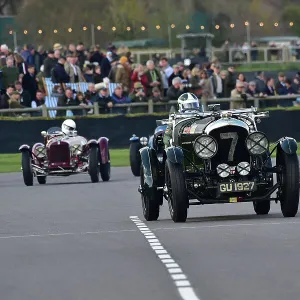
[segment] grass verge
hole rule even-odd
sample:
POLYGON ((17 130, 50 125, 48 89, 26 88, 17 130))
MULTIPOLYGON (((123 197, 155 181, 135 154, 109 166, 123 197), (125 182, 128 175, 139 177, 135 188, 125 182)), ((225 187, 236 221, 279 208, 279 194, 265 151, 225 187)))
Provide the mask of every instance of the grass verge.
POLYGON ((236 67, 236 71, 238 72, 242 72, 261 71, 298 71, 300 68, 300 63, 294 62, 295 63, 291 62, 287 63, 257 63, 240 65, 236 67))
MULTIPOLYGON (((20 153, 16 153, 18 154, 0 154, 0 173, 4 173, 21 172, 21 157, 20 153)), ((129 150, 127 149, 110 149, 111 163, 112 166, 114 167, 129 166, 129 150)), ((299 156, 300 154, 300 143, 298 143, 298 148, 297 152, 299 156)), ((272 156, 273 157, 277 156, 276 155, 276 151, 275 150, 272 156)))

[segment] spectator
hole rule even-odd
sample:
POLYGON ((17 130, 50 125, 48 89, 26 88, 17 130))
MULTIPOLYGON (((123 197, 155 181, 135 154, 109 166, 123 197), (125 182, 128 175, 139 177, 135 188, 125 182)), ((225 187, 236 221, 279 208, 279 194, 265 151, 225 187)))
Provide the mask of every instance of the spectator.
POLYGON ((95 63, 96 62, 100 67, 104 58, 103 54, 100 51, 100 46, 98 45, 96 45, 93 50, 90 60, 91 63, 95 63))
POLYGON ((173 68, 169 65, 168 60, 168 58, 164 57, 162 57, 160 61, 161 73, 163 89, 164 89, 164 96, 166 96, 169 88, 169 78, 173 73, 173 68))
POLYGON ((131 102, 147 102, 147 98, 146 95, 143 85, 142 86, 141 82, 135 82, 134 84, 134 88, 132 92, 129 96, 129 97, 131 100, 131 102))
POLYGON ((250 81, 247 90, 246 88, 246 93, 250 95, 252 97, 258 97, 259 95, 259 94, 256 88, 256 83, 255 81, 251 81, 251 83, 250 81))
POLYGON ((58 49, 57 48, 54 52, 54 58, 56 63, 57 63, 59 59, 60 59, 62 55, 61 56, 61 51, 58 49))
POLYGON ((274 79, 272 78, 267 78, 266 83, 266 85, 264 93, 265 96, 275 96, 275 86, 274 79))
POLYGON ((26 44, 25 43, 23 51, 21 52, 22 58, 23 56, 24 62, 28 65, 34 65, 34 57, 35 51, 33 46, 26 44))
MULTIPOLYGON (((113 94, 112 95, 113 104, 124 104, 129 103, 131 102, 130 98, 126 96, 126 93, 124 93, 123 89, 121 86, 117 86, 113 94)), ((127 109, 122 107, 116 107, 118 108, 114 108, 113 111, 115 113, 119 113, 123 114, 126 113, 127 109)))
POLYGON ((84 66, 83 71, 83 76, 85 81, 89 83, 94 83, 94 65, 90 64, 88 64, 84 66))
POLYGON ((107 88, 105 87, 101 87, 99 92, 97 100, 94 102, 98 102, 99 108, 99 112, 102 113, 110 113, 113 106, 113 101, 111 97, 107 88))
POLYGON ((211 77, 212 84, 214 96, 217 98, 222 98, 223 94, 223 83, 222 79, 220 75, 220 69, 221 69, 220 65, 215 65, 214 70, 214 72, 211 77))
MULTIPOLYGON (((113 61, 112 59, 110 66, 111 68, 107 78, 109 78, 110 82, 115 83, 116 83, 116 73, 118 69, 118 65, 120 64, 118 59, 114 59, 113 61)), ((102 71, 102 66, 101 68, 101 72, 104 78, 105 78, 105 77, 102 71)))
POLYGON ((55 43, 53 47, 53 49, 55 52, 58 51, 59 51, 59 54, 61 50, 62 52, 63 48, 62 45, 58 43, 55 43))
POLYGON ((78 61, 80 69, 82 69, 84 65, 84 63, 86 60, 86 56, 84 50, 85 50, 84 45, 81 41, 77 46, 76 49, 78 56, 78 61))
POLYGON ((68 51, 68 52, 72 54, 76 54, 76 48, 75 44, 71 44, 73 43, 69 44, 68 51))
POLYGON ((256 42, 252 41, 251 44, 251 60, 253 61, 257 61, 258 53, 257 46, 256 42))
POLYGON ((5 54, 2 52, 0 52, 0 69, 4 67, 5 65, 6 67, 6 58, 7 58, 5 54))
POLYGON ((64 95, 64 91, 61 85, 55 85, 52 90, 51 97, 58 97, 58 98, 64 95))
POLYGON ((131 70, 128 62, 128 58, 124 56, 123 55, 120 59, 120 63, 118 66, 116 74, 116 82, 122 85, 123 91, 128 94, 130 89, 130 76, 131 70))
POLYGON ((28 72, 24 75, 22 83, 22 86, 24 90, 28 91, 31 97, 31 101, 34 100, 35 100, 36 94, 36 93, 38 89, 37 81, 35 71, 35 66, 33 65, 28 65, 28 72))
POLYGON ((183 79, 183 74, 185 70, 185 67, 183 62, 178 62, 177 64, 179 67, 179 77, 183 79))
POLYGON ((9 107, 9 102, 8 102, 11 97, 12 93, 13 95, 14 90, 14 86, 12 85, 8 85, 6 89, 6 93, 1 96, 0 107, 0 109, 8 109, 9 107))
POLYGON ((285 85, 286 78, 283 72, 280 72, 278 75, 278 81, 275 86, 276 93, 279 95, 286 95, 286 83, 285 85))
POLYGON ((231 96, 231 92, 235 87, 236 85, 235 70, 233 66, 231 66, 228 68, 228 72, 227 75, 225 79, 224 86, 224 94, 225 98, 229 98, 231 96))
MULTIPOLYGON (((75 106, 79 104, 74 98, 74 96, 73 92, 71 88, 67 88, 66 87, 65 94, 60 97, 59 97, 57 105, 59 107, 75 106)), ((56 116, 66 116, 66 111, 64 110, 58 110, 56 116)))
POLYGON ((150 97, 153 102, 153 103, 162 102, 168 102, 168 99, 162 96, 161 91, 158 87, 154 87, 152 90, 152 94, 151 97, 150 97))
POLYGON ((40 70, 41 67, 44 63, 44 61, 47 57, 47 55, 43 46, 39 46, 37 52, 35 52, 34 57, 35 66, 36 70, 40 70))
POLYGON ((52 50, 51 49, 48 53, 48 55, 46 59, 45 57, 44 64, 44 70, 43 74, 45 78, 50 78, 51 76, 51 70, 56 67, 54 66, 57 64, 56 60, 54 56, 54 51, 52 50))
POLYGON ((230 104, 230 109, 237 109, 246 108, 247 106, 247 98, 252 96, 249 96, 251 95, 245 93, 245 87, 243 83, 242 82, 238 82, 236 83, 236 87, 231 93, 231 98, 234 99, 240 99, 242 100, 232 101, 230 104))
POLYGON ((200 75, 201 73, 199 68, 198 67, 194 67, 191 72, 191 77, 190 82, 192 85, 193 86, 199 85, 200 81, 200 75))
POLYGON ((11 95, 9 101, 8 99, 9 107, 9 108, 13 109, 20 108, 25 108, 24 106, 20 104, 20 95, 19 93, 14 91, 11 95))
POLYGON ((44 79, 43 75, 44 71, 44 66, 43 64, 40 68, 40 72, 36 75, 36 79, 38 84, 38 90, 42 90, 40 91, 45 92, 43 79, 44 79))
POLYGON ((95 84, 94 83, 90 83, 88 86, 88 89, 85 94, 85 98, 92 103, 94 103, 98 98, 98 94, 95 88, 95 84))
POLYGON ((173 72, 170 76, 168 80, 168 85, 171 86, 172 84, 172 80, 176 77, 181 77, 179 78, 183 79, 181 72, 180 74, 180 69, 179 65, 175 64, 177 65, 173 65, 173 72))
POLYGON ((77 83, 83 81, 83 78, 82 73, 80 69, 76 64, 76 60, 77 60, 76 54, 67 54, 67 61, 64 65, 65 70, 70 79, 69 80, 70 83, 77 83))
POLYGON ((23 58, 20 54, 16 53, 14 55, 15 66, 17 67, 20 74, 26 74, 27 70, 27 65, 25 63, 23 58))
POLYGON ((264 73, 265 72, 259 71, 258 71, 256 76, 256 80, 255 78, 257 92, 260 94, 264 92, 266 88, 264 73))
POLYGON ((134 90, 134 87, 135 83, 140 83, 145 91, 146 91, 148 83, 147 81, 148 79, 146 74, 144 71, 144 67, 142 64, 138 64, 136 68, 134 70, 131 77, 132 85, 132 90, 134 90))
MULTIPOLYGON (((205 102, 205 100, 213 98, 213 92, 212 81, 208 78, 208 74, 207 71, 201 71, 200 76, 200 85, 202 88, 202 98, 204 101, 205 102)), ((206 104, 204 103, 203 103, 204 106, 206 104)))
MULTIPOLYGON (((293 89, 292 84, 292 80, 288 79, 286 79, 285 82, 285 87, 281 90, 283 94, 281 95, 292 95, 296 94, 296 91, 293 89)), ((282 107, 289 107, 293 106, 293 99, 280 99, 279 101, 279 105, 282 107)))
POLYGON ((191 70, 189 69, 185 69, 182 74, 182 82, 186 83, 190 83, 191 75, 191 70))
POLYGON ((100 65, 98 65, 95 67, 95 71, 93 77, 94 75, 94 79, 93 79, 95 84, 97 84, 103 82, 104 77, 102 76, 101 69, 100 65))
POLYGON ((19 73, 17 67, 14 66, 14 63, 13 58, 8 57, 6 60, 6 67, 5 65, 2 69, 2 88, 5 89, 9 86, 8 85, 12 84, 18 79, 19 73))
POLYGON ((186 92, 186 88, 185 90, 183 83, 182 85, 182 81, 180 77, 176 77, 172 80, 172 84, 171 86, 168 90, 167 92, 167 96, 169 100, 177 100, 182 94, 186 92))
MULTIPOLYGON (((113 60, 112 56, 112 52, 107 52, 106 56, 103 60, 101 64, 101 71, 104 78, 107 77, 111 78, 109 76, 112 66, 111 65, 111 64, 113 60)), ((111 81, 114 82, 116 81, 111 81)), ((116 59, 115 61, 117 61, 116 59)))
POLYGON ((21 82, 17 81, 15 83, 15 91, 19 93, 20 95, 20 103, 26 107, 30 108, 31 106, 31 100, 32 102, 31 96, 28 91, 24 90, 21 82))
POLYGON ((66 72, 64 66, 66 62, 66 60, 64 57, 60 57, 57 64, 56 64, 55 68, 52 69, 51 75, 51 79, 53 83, 67 83, 70 81, 70 77, 69 76, 66 72))
POLYGON ((145 74, 147 78, 146 95, 149 96, 152 94, 152 89, 155 87, 159 88, 161 91, 162 93, 163 91, 163 87, 161 75, 159 71, 155 68, 155 65, 153 61, 152 60, 148 60, 146 64, 148 70, 147 70, 145 74))
POLYGON ((86 116, 87 114, 87 109, 88 109, 92 106, 91 102, 87 100, 85 96, 82 92, 78 92, 76 95, 75 101, 73 105, 76 105, 81 106, 86 109, 80 110, 73 110, 73 115, 76 116, 82 116, 82 115, 86 116))
MULTIPOLYGON (((39 106, 45 105, 44 93, 43 92, 38 90, 36 94, 35 101, 34 99, 31 103, 31 107, 34 108, 41 107, 39 106)), ((42 116, 42 111, 35 111, 37 112, 32 112, 31 115, 36 117, 41 116, 42 116)))

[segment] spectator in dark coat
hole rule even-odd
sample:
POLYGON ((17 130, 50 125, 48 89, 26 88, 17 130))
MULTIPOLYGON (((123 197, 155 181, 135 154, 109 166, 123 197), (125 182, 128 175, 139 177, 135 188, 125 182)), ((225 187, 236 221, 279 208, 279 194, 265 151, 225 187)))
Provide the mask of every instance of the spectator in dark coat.
POLYGON ((28 91, 24 90, 22 86, 22 83, 18 81, 16 81, 15 84, 15 89, 20 95, 20 102, 23 106, 27 107, 31 107, 31 103, 32 101, 31 96, 28 91))
POLYGON ((286 83, 285 85, 286 78, 283 72, 280 72, 278 75, 278 81, 275 86, 276 93, 279 95, 286 95, 286 83))
POLYGON ((52 70, 51 74, 52 82, 55 83, 66 83, 70 82, 70 78, 68 74, 67 74, 64 66, 66 62, 66 60, 64 57, 60 57, 57 64, 56 65, 52 70))
POLYGON ((228 73, 225 79, 224 86, 224 94, 225 98, 230 98, 231 96, 231 91, 235 89, 236 85, 235 70, 233 66, 230 66, 228 69, 228 73))
MULTIPOLYGON (((130 103, 131 101, 129 97, 127 97, 123 90, 121 86, 117 86, 113 94, 112 95, 112 99, 114 104, 123 104, 130 103)), ((128 108, 124 107, 126 108, 120 107, 113 109, 113 112, 118 114, 122 114, 126 113, 127 109, 128 108)))
POLYGON ((176 77, 172 80, 172 84, 170 87, 167 92, 167 98, 170 100, 177 100, 182 94, 186 92, 186 90, 182 84, 182 81, 180 77, 176 77))
POLYGON ((14 66, 14 63, 13 58, 9 57, 6 60, 6 67, 5 65, 2 69, 2 81, 3 89, 6 89, 9 85, 14 84, 15 81, 18 80, 19 73, 18 68, 14 66))
POLYGON ((35 66, 36 70, 40 70, 41 67, 44 63, 44 61, 47 57, 47 55, 43 47, 44 46, 40 46, 39 45, 37 53, 36 51, 34 55, 35 66))
POLYGON ((111 63, 113 59, 112 58, 112 54, 111 52, 107 52, 107 54, 105 58, 103 60, 101 64, 101 72, 104 78, 109 76, 109 75, 111 68, 111 63))
POLYGON ((37 89, 38 91, 38 86, 35 71, 35 66, 33 65, 29 65, 28 67, 28 71, 24 76, 22 81, 22 85, 23 89, 29 92, 31 99, 31 101, 35 100, 37 89))
POLYGON ((99 45, 97 45, 94 47, 94 51, 92 55, 91 54, 90 62, 92 63, 97 62, 100 67, 104 58, 103 54, 100 51, 100 49, 99 45))
POLYGON ((257 92, 260 94, 264 92, 266 87, 264 75, 264 72, 260 71, 257 72, 256 80, 255 78, 257 92))
POLYGON ((79 67, 82 69, 84 65, 85 59, 86 61, 86 56, 84 50, 84 44, 82 43, 78 43, 76 50, 77 54, 79 67))
POLYGON ((23 57, 24 61, 27 65, 34 65, 34 57, 35 51, 33 46, 25 44, 24 49, 21 53, 22 57, 23 57))
POLYGON ((113 105, 113 101, 111 97, 107 88, 106 87, 102 87, 99 92, 98 97, 96 101, 97 103, 98 101, 99 108, 99 112, 102 113, 110 113, 112 109, 113 105))
POLYGON ((14 91, 14 86, 12 85, 8 85, 6 89, 6 93, 1 96, 0 101, 0 109, 8 109, 9 107, 9 102, 8 102, 12 95, 14 91))
POLYGON ((54 51, 52 50, 48 52, 48 55, 46 59, 45 57, 44 64, 44 70, 43 74, 45 78, 50 78, 51 76, 51 70, 55 67, 56 63, 57 63, 55 58, 54 57, 54 51))
MULTIPOLYGON (((65 91, 65 94, 60 97, 59 97, 57 105, 58 107, 75 106, 79 105, 80 103, 75 98, 74 100, 74 95, 72 90, 71 88, 67 88, 65 91)), ((56 116, 66 116, 66 110, 58 110, 56 116)))
POLYGON ((267 78, 266 83, 265 92, 264 90, 264 95, 269 96, 275 96, 275 94, 274 79, 272 78, 267 78))

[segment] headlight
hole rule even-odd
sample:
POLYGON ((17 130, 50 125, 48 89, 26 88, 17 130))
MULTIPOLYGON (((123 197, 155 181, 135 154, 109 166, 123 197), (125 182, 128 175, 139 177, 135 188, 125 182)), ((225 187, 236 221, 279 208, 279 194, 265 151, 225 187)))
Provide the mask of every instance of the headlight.
POLYGON ((73 145, 71 149, 73 154, 78 155, 82 153, 82 146, 80 145, 73 145))
POLYGON ((265 134, 260 132, 256 132, 249 134, 249 135, 246 140, 246 146, 251 155, 261 155, 267 152, 269 148, 269 142, 265 134))
POLYGON ((214 138, 208 135, 202 135, 196 139, 194 143, 194 150, 197 155, 198 156, 203 159, 209 159, 213 157, 217 152, 217 143, 214 138))
POLYGON ((46 152, 45 147, 40 147, 36 148, 35 153, 36 151, 35 155, 39 158, 42 158, 46 156, 46 152))
POLYGON ((231 173, 231 167, 229 165, 225 164, 221 164, 217 166, 217 172, 220 177, 224 178, 228 177, 231 173))
POLYGON ((140 142, 143 146, 147 146, 148 142, 148 139, 146 137, 142 137, 140 138, 140 142))
POLYGON ((238 164, 237 167, 237 171, 240 175, 245 176, 249 174, 251 169, 250 164, 247 162, 242 162, 238 164))

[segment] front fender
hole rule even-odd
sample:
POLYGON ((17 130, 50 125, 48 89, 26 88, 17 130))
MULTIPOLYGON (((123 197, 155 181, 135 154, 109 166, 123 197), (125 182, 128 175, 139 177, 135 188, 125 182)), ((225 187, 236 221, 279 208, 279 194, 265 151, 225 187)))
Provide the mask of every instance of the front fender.
POLYGON ((277 146, 281 148, 283 152, 290 155, 292 154, 296 154, 297 152, 298 146, 296 140, 290 137, 284 137, 284 138, 280 140, 277 146))
POLYGON ((183 151, 182 149, 174 146, 173 146, 165 149, 166 155, 168 160, 175 164, 182 164, 184 160, 184 156, 183 151))
POLYGON ((29 145, 25 144, 24 144, 20 146, 19 149, 20 152, 28 151, 31 152, 31 149, 29 145))
POLYGON ((97 140, 93 139, 92 139, 90 140, 89 140, 87 144, 89 147, 93 147, 96 146, 97 148, 98 144, 97 140))
POLYGON ((100 162, 101 164, 105 164, 110 162, 109 152, 109 148, 108 143, 109 139, 105 137, 100 137, 97 142, 99 146, 100 156, 100 162))

